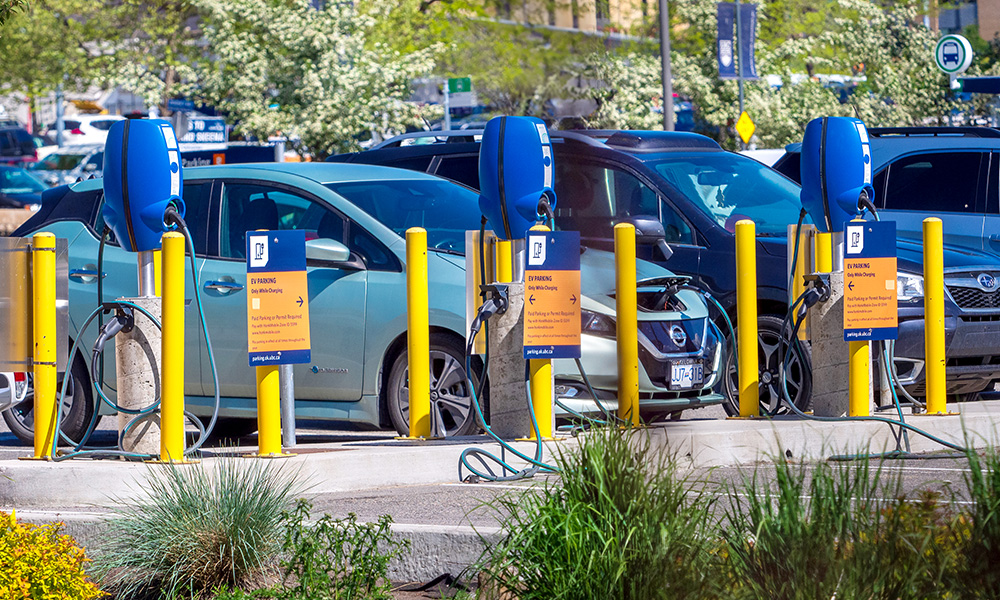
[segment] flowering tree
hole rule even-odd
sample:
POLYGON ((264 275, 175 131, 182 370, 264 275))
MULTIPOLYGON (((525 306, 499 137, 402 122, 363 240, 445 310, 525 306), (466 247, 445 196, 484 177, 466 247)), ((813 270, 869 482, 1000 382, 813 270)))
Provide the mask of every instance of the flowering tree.
POLYGON ((435 45, 402 55, 369 38, 380 3, 387 12, 392 3, 388 0, 371 0, 363 13, 348 2, 326 2, 322 8, 313 8, 308 0, 194 0, 204 13, 204 28, 213 60, 204 66, 200 76, 202 96, 234 119, 238 131, 263 139, 279 133, 301 141, 299 148, 321 158, 332 153, 357 150, 359 140, 373 133, 384 134, 402 131, 407 125, 420 122, 423 108, 406 101, 410 91, 410 81, 431 71, 439 46, 435 45))

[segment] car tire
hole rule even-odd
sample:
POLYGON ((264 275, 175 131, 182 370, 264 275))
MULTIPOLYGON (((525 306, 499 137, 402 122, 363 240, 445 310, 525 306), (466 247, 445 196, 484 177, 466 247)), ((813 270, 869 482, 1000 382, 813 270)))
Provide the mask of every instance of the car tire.
MULTIPOLYGON (((70 439, 78 443, 86 432, 95 409, 92 391, 86 365, 82 357, 77 356, 73 362, 70 372, 71 379, 67 388, 67 396, 62 403, 61 431, 70 439)), ((11 432, 25 445, 34 445, 34 390, 31 384, 32 375, 28 372, 29 384, 24 401, 3 412, 3 418, 11 432)), ((60 374, 57 380, 57 398, 62 388, 64 374, 60 374)), ((96 419, 100 421, 100 414, 96 419)))
MULTIPOLYGON (((229 440, 233 441, 252 434, 257 431, 258 427, 257 419, 251 418, 219 417, 208 437, 209 441, 225 441, 229 440)), ((206 428, 210 421, 210 417, 206 417, 201 419, 206 428)))
MULTIPOLYGON (((777 415, 789 412, 787 405, 782 399, 779 376, 779 343, 783 337, 787 340, 791 328, 786 328, 785 337, 780 334, 784 319, 773 315, 760 315, 758 319, 758 350, 760 415, 777 415)), ((789 359, 789 366, 786 377, 789 394, 797 408, 802 411, 807 411, 811 403, 812 381, 812 369, 810 351, 808 343, 801 343, 794 346, 799 349, 789 359)), ((727 356, 723 407, 729 416, 739 416, 738 377, 733 358, 735 353, 730 352, 727 356)))
MULTIPOLYGON (((464 349, 459 342, 447 337, 432 335, 430 341, 430 363, 431 413, 432 435, 448 437, 472 434, 478 427, 478 419, 472 403, 471 383, 466 372, 464 349), (434 432, 436 423, 439 430, 434 432)), ((408 351, 404 348, 394 359, 385 382, 385 394, 386 408, 392 425, 401 436, 409 435, 408 351)), ((473 367, 475 377, 481 377, 481 368, 473 367)), ((481 407, 485 400, 480 399, 481 407)))

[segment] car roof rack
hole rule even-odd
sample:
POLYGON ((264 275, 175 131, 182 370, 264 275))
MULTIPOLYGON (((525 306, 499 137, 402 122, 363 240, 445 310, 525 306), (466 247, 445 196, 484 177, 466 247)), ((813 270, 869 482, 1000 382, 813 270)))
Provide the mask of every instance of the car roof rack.
POLYGON ((371 149, 378 149, 401 146, 403 141, 409 139, 435 138, 435 143, 464 143, 478 141, 474 138, 483 136, 483 130, 479 129, 467 129, 465 130, 447 130, 443 131, 437 130, 411 132, 395 136, 385 140, 373 146, 371 149))
POLYGON ((868 134, 874 137, 893 136, 954 136, 984 138, 1000 138, 1000 130, 988 127, 959 126, 957 127, 874 127, 868 129, 868 134))

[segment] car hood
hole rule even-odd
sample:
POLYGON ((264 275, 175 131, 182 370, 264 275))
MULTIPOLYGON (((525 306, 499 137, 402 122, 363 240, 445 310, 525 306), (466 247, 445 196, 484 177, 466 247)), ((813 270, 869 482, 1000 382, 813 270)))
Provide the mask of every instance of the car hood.
MULTIPOLYGON (((959 270, 983 267, 1000 270, 1000 259, 995 255, 984 252, 958 246, 945 244, 943 248, 943 263, 945 270, 959 270)), ((898 264, 900 270, 916 273, 923 273, 923 245, 921 241, 899 238, 897 242, 898 264)))

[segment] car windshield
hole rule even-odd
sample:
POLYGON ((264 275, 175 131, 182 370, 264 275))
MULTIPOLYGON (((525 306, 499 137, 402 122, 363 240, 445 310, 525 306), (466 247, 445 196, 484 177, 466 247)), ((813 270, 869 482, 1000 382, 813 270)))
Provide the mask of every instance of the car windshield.
POLYGON ((757 235, 764 236, 784 236, 787 232, 787 225, 796 223, 801 209, 800 188, 794 183, 768 167, 752 159, 726 152, 696 155, 676 156, 651 161, 652 165, 665 180, 729 232, 734 232, 737 220, 748 219, 755 221, 757 235))
POLYGON ((48 188, 25 170, 17 168, 5 168, 0 170, 0 193, 14 194, 41 192, 48 188))
POLYGON ((80 163, 88 155, 84 154, 61 154, 53 153, 48 155, 43 159, 33 164, 32 170, 53 170, 60 171, 71 170, 77 167, 80 163))
POLYGON ((465 231, 479 228, 481 217, 476 193, 464 187, 447 181, 426 179, 422 180, 384 180, 325 184, 328 188, 345 198, 401 236, 411 227, 423 227, 427 232, 427 243, 429 248, 465 254, 465 231))

